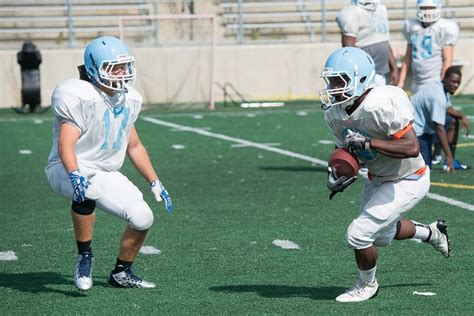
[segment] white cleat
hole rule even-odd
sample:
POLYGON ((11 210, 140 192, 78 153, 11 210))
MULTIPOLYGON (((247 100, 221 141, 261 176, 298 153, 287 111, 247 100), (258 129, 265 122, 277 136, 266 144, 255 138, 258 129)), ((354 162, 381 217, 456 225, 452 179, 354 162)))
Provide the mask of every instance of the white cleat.
POLYGON ((155 288, 156 286, 154 283, 144 280, 136 275, 131 268, 130 268, 118 273, 111 273, 109 277, 109 284, 114 287, 125 288, 155 288))
POLYGON ((77 256, 76 264, 74 276, 74 282, 76 287, 80 290, 84 291, 88 290, 92 287, 93 283, 92 278, 92 269, 93 265, 94 257, 92 253, 85 253, 77 256))
POLYGON ((441 252, 444 257, 449 257, 451 249, 450 248, 450 243, 447 231, 447 224, 445 220, 440 219, 435 222, 431 223, 429 226, 431 233, 430 239, 429 239, 428 243, 430 243, 437 251, 441 252))
POLYGON ((355 285, 344 293, 338 296, 335 300, 338 302, 343 303, 360 302, 368 300, 374 297, 378 294, 378 283, 375 278, 374 282, 370 282, 358 280, 355 285))

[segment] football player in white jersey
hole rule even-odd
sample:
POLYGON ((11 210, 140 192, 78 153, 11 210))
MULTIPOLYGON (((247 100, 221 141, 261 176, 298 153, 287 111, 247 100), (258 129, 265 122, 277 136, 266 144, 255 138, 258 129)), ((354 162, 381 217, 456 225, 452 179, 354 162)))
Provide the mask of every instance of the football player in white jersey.
MULTIPOLYGON (((347 245, 354 250, 359 275, 355 285, 335 299, 339 302, 358 302, 367 300, 377 295, 378 285, 376 277, 377 259, 377 247, 389 245, 394 239, 418 238, 431 244, 447 258, 450 253, 447 226, 445 220, 438 220, 427 226, 404 219, 407 214, 428 192, 430 184, 429 170, 420 154, 417 138, 413 128, 414 118, 413 110, 407 95, 402 89, 392 86, 374 87, 375 65, 373 60, 366 52, 357 48, 348 47, 338 49, 328 57, 321 75, 327 83, 327 87, 319 92, 326 121, 335 139, 336 147, 344 147, 366 162, 369 170, 369 177, 365 181, 361 195, 360 212, 347 229, 347 245)), ((338 178, 329 167, 327 185, 332 194, 342 191, 355 180, 356 176, 348 179, 344 176, 338 178)))
POLYGON ((142 105, 142 96, 132 87, 136 74, 134 57, 130 55, 128 49, 122 41, 112 36, 101 36, 90 42, 85 50, 81 79, 71 79, 62 81, 55 89, 52 96, 52 108, 55 118, 53 125, 53 144, 45 171, 50 187, 59 195, 72 200, 71 212, 78 252, 74 277, 75 286, 81 290, 89 290, 92 286, 92 269, 94 258, 91 245, 92 241, 96 206, 108 213, 119 217, 128 224, 120 244, 120 249, 114 270, 110 273, 109 284, 115 287, 128 287, 153 288, 156 284, 144 280, 136 275, 131 268, 153 222, 153 214, 138 188, 119 171, 127 155, 141 175, 150 183, 151 190, 158 201, 164 200, 167 211, 172 211, 172 201, 167 191, 159 180, 144 146, 141 142, 134 125, 142 105))
POLYGON ((454 22, 447 19, 441 18, 441 0, 417 0, 417 17, 411 20, 405 21, 403 32, 407 42, 407 46, 404 59, 402 64, 398 86, 403 88, 408 71, 411 67, 412 81, 411 89, 413 94, 417 92, 418 88, 422 85, 434 80, 442 80, 445 72, 452 64, 454 51, 454 47, 457 41, 459 33, 459 26, 454 22))
POLYGON ((398 83, 398 69, 393 52, 389 43, 389 28, 387 10, 385 6, 379 3, 379 0, 352 0, 352 4, 342 9, 336 16, 336 21, 341 32, 341 41, 343 47, 358 47, 364 50, 374 59, 376 71, 375 82, 377 86, 384 85, 388 82, 395 85, 398 83), (390 72, 390 78, 386 75, 390 72))

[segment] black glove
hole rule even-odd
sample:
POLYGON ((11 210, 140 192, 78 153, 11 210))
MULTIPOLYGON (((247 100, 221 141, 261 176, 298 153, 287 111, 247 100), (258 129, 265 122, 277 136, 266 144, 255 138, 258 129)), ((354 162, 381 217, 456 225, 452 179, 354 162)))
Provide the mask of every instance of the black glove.
POLYGON ((355 176, 348 178, 346 176, 342 176, 336 179, 331 168, 332 167, 328 167, 328 173, 327 186, 328 188, 331 192, 329 197, 330 201, 338 192, 342 192, 357 179, 357 176, 355 176))

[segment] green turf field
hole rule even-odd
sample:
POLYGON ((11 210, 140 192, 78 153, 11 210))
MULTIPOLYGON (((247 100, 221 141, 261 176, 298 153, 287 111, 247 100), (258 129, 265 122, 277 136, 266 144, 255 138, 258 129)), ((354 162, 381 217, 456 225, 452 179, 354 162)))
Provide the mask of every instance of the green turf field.
MULTIPOLYGON (((356 270, 352 251, 344 246, 346 227, 358 213, 359 193, 362 187, 362 179, 329 202, 324 163, 333 147, 318 104, 289 104, 279 109, 244 110, 236 108, 224 108, 211 112, 166 112, 152 109, 143 112, 136 126, 174 203, 175 213, 167 214, 162 204, 157 204, 143 181, 127 160, 122 171, 142 189, 155 214, 155 221, 145 245, 161 250, 159 255, 140 255, 134 265, 138 274, 159 284, 157 289, 145 290, 137 289, 125 290, 108 288, 107 277, 114 264, 124 223, 98 210, 94 243, 94 287, 85 295, 74 288, 72 277, 76 251, 69 211, 70 202, 58 197, 49 189, 43 171, 51 145, 51 113, 21 116, 5 111, 0 112, 1 158, 0 252, 13 251, 19 260, 0 262, 0 314, 94 314, 98 315, 151 314, 155 315, 224 314, 302 314, 341 315, 422 314, 473 315, 474 250, 472 233, 474 224, 473 169, 446 176, 438 166, 432 172, 432 185, 429 196, 408 214, 410 219, 429 223, 441 217, 448 219, 453 249, 453 256, 446 260, 430 246, 407 240, 380 249, 378 270, 379 296, 367 302, 347 305, 335 303, 334 298, 356 280, 356 270), (295 242, 301 249, 285 250, 271 244, 277 239, 295 242), (434 292, 436 296, 414 296, 413 291, 434 292), (30 150, 32 154, 20 154, 21 150, 30 150)), ((461 137, 457 155, 465 164, 474 165, 474 139, 461 137)), ((467 115, 474 115, 474 98, 468 97, 453 100, 467 115)))

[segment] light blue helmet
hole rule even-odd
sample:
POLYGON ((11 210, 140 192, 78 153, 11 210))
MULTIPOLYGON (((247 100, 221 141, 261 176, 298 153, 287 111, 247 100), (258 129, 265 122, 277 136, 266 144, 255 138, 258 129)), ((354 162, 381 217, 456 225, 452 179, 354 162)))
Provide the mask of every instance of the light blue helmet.
POLYGON ((352 3, 365 9, 371 11, 375 11, 377 7, 380 2, 379 0, 352 0, 352 3))
POLYGON ((93 83, 115 91, 127 92, 128 88, 133 87, 136 76, 135 65, 135 61, 134 57, 130 55, 127 46, 119 39, 112 36, 100 36, 89 43, 85 50, 84 57, 84 63, 87 74, 93 83))
POLYGON ((441 17, 441 12, 442 4, 441 0, 417 0, 417 19, 421 22, 428 23, 432 23, 438 21, 441 17))
POLYGON ((342 105, 347 108, 353 104, 356 98, 360 97, 367 90, 374 87, 375 69, 375 63, 371 56, 361 49, 353 47, 345 47, 337 49, 328 58, 320 75, 325 81, 327 85, 326 89, 320 90, 319 95, 322 102, 322 109, 326 110, 335 105, 342 105), (334 82, 340 82, 337 86, 333 87, 334 82), (343 87, 340 83, 344 83, 343 87))

